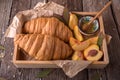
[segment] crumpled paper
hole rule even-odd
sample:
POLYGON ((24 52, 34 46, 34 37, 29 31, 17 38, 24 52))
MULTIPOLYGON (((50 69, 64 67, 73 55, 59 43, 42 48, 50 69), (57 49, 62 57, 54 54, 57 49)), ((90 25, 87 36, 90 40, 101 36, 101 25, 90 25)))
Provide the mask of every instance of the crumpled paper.
POLYGON ((71 78, 78 74, 78 73, 88 67, 92 62, 92 61, 79 60, 79 61, 66 60, 62 61, 64 60, 60 60, 58 61, 54 61, 55 65, 56 63, 57 65, 58 66, 63 69, 63 70, 67 76, 71 78))
MULTIPOLYGON (((29 20, 43 16, 53 16, 53 14, 56 14, 61 16, 63 14, 64 8, 64 7, 60 5, 53 2, 43 3, 39 2, 33 9, 29 10, 27 10, 19 12, 15 15, 11 24, 6 31, 5 36, 5 37, 14 38, 15 35, 21 33, 21 32, 24 22, 29 20)), ((92 63, 91 61, 81 61, 83 60, 79 61, 65 60, 60 60, 56 61, 51 61, 54 63, 61 68, 62 68, 66 75, 70 77, 70 78, 73 77, 79 72, 88 67, 88 65, 92 63)))
POLYGON ((47 4, 39 2, 34 8, 35 9, 27 10, 19 12, 15 15, 11 24, 8 28, 5 34, 5 37, 14 38, 15 35, 21 33, 23 24, 24 24, 24 22, 29 20, 37 18, 43 16, 53 16, 53 14, 62 15, 63 13, 64 7, 53 2, 48 2, 47 4))

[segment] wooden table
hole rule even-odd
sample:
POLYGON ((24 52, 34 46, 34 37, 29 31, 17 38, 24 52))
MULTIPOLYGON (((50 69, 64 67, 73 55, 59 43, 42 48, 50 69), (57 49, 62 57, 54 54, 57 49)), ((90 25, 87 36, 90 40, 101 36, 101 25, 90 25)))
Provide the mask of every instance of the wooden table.
MULTIPOLYGON (((15 67, 11 61, 12 60, 13 50, 14 49, 13 44, 13 39, 6 38, 6 39, 3 46, 5 47, 5 56, 1 62, 0 63, 0 77, 4 78, 7 80, 99 80, 94 78, 96 74, 100 74, 101 78, 100 80, 120 80, 120 52, 119 48, 120 44, 120 0, 113 0, 112 6, 109 7, 103 14, 104 23, 105 29, 106 34, 108 34, 112 36, 112 39, 109 45, 108 46, 108 51, 109 55, 110 63, 105 69, 86 69, 81 72, 73 78, 71 78, 71 79, 66 76, 62 70, 63 69, 57 69, 54 71, 48 76, 44 78, 36 78, 36 75, 46 69, 26 69, 22 68, 18 69, 15 67)), ((6 29, 11 22, 15 14, 20 11, 30 9, 34 7, 37 2, 44 2, 53 1, 60 4, 66 6, 64 7, 68 7, 69 10, 73 11, 84 11, 93 12, 98 11, 110 0, 0 0, 0 41, 2 37, 3 36, 6 29)), ((0 52, 4 52, 2 51, 0 50, 0 52)))

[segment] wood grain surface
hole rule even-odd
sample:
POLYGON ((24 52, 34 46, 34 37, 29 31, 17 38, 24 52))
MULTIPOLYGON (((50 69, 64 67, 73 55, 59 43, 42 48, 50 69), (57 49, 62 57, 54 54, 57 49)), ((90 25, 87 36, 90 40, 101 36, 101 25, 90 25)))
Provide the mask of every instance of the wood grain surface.
MULTIPOLYGON (((104 69, 86 69, 80 72, 76 76, 72 78, 68 78, 61 69, 54 69, 52 73, 46 77, 44 78, 36 78, 37 74, 46 69, 29 69, 21 68, 17 69, 13 64, 11 61, 12 60, 13 50, 14 48, 13 43, 13 39, 6 38, 4 43, 3 44, 4 48, 5 46, 5 51, 1 51, 0 49, 0 53, 3 52, 5 53, 5 57, 2 60, 0 64, 0 80, 3 78, 7 80, 98 80, 93 77, 100 76, 100 77, 101 80, 120 80, 120 75, 119 77, 120 71, 120 64, 119 60, 120 56, 120 52, 119 48, 120 44, 120 0, 113 0, 112 4, 103 14, 104 23, 105 29, 106 34, 108 34, 112 36, 112 39, 109 45, 108 46, 108 50, 110 62, 108 66, 104 69)), ((82 11, 95 12, 100 10, 109 0, 0 0, 0 40, 1 40, 4 34, 4 33, 8 26, 11 22, 14 16, 17 12, 33 8, 38 2, 44 2, 53 1, 62 5, 66 7, 71 11, 82 11)))
MULTIPOLYGON (((11 8, 12 4, 12 0, 0 0, 0 40, 1 40, 8 25, 9 25, 10 17, 11 8)), ((8 77, 7 78, 11 76, 12 75, 7 74, 11 72, 8 68, 10 67, 7 65, 12 65, 9 59, 13 56, 9 56, 10 53, 8 52, 12 49, 10 48, 8 48, 8 50, 5 49, 5 51, 0 50, 0 54, 1 52, 6 54, 5 55, 5 56, 2 61, 0 67, 0 76, 4 77, 4 78, 8 77), (4 58, 8 57, 7 58, 7 59, 4 58), (9 53, 6 53, 7 52, 9 53)), ((6 47, 5 43, 6 43, 5 41, 2 45, 5 47, 6 47)), ((10 45, 8 46, 10 47, 10 45)))
MULTIPOLYGON (((119 55, 120 51, 119 48, 116 47, 120 45, 120 42, 117 28, 118 26, 114 23, 116 23, 114 19, 114 15, 113 15, 111 7, 110 8, 106 10, 103 14, 104 23, 105 29, 106 34, 108 34, 112 36, 112 39, 109 45, 108 46, 108 51, 110 60, 110 64, 103 70, 102 69, 102 73, 105 73, 101 75, 101 77, 103 76, 107 77, 102 79, 104 80, 116 80, 120 79, 120 77, 118 75, 120 72, 119 64, 119 60, 120 54, 119 55)), ((101 1, 97 0, 84 0, 83 5, 83 11, 98 11, 110 0, 99 0, 101 1)), ((92 73, 90 70, 88 74, 93 75, 90 73, 92 73)), ((114 2, 114 0, 113 0, 113 4, 114 2)), ((98 72, 101 73, 101 71, 98 72)), ((117 6, 116 3, 115 5, 117 6)))
POLYGON ((116 26, 116 27, 118 31, 119 37, 120 35, 120 13, 119 15, 120 11, 120 0, 113 0, 111 10, 112 8, 112 12, 113 16, 116 26))

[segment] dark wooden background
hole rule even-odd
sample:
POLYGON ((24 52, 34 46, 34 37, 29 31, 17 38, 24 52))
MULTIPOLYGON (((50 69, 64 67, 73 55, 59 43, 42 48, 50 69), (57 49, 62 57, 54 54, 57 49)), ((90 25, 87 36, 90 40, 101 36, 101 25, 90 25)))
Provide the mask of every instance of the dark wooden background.
MULTIPOLYGON (((112 6, 109 7, 103 14, 104 23, 105 29, 106 34, 108 34, 112 36, 112 39, 109 45, 108 46, 108 51, 109 55, 110 63, 105 69, 86 69, 81 72, 79 72, 79 74, 72 78, 68 78, 61 69, 57 69, 54 71, 48 76, 44 78, 36 78, 36 76, 37 74, 46 69, 26 69, 22 68, 18 69, 15 67, 11 61, 12 60, 13 50, 14 49, 13 44, 13 39, 6 38, 5 42, 3 44, 4 48, 5 46, 5 51, 1 51, 0 49, 0 52, 5 52, 5 56, 0 63, 0 77, 4 78, 7 80, 99 80, 94 78, 96 74, 100 74, 101 76, 100 80, 120 80, 120 41, 120 0, 113 0, 112 6)), ((73 11, 82 11, 93 12, 98 11, 110 0, 0 0, 0 41, 2 37, 3 36, 6 29, 11 22, 15 14, 20 11, 30 9, 34 7, 37 2, 44 2, 53 1, 60 4, 66 6, 64 7, 68 7, 69 10, 73 11)))

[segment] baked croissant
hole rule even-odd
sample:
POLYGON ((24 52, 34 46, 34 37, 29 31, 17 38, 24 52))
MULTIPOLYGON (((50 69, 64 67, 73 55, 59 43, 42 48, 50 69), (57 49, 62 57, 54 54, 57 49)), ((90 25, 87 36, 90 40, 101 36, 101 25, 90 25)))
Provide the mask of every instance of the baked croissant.
POLYGON ((34 34, 32 33, 37 34, 45 34, 57 37, 62 40, 66 42, 68 42, 70 37, 74 36, 73 35, 71 30, 62 22, 57 19, 58 18, 52 17, 47 18, 49 17, 46 18, 46 17, 43 18, 42 16, 41 18, 33 19, 29 21, 26 22, 23 28, 23 33, 29 33, 34 34))
POLYGON ((15 38, 14 37, 14 42, 15 46, 16 44, 21 48, 27 53, 28 53, 29 56, 33 57, 38 60, 53 60, 66 59, 70 56, 72 55, 72 50, 70 46, 63 41, 55 37, 47 35, 37 34, 17 34, 15 38))

